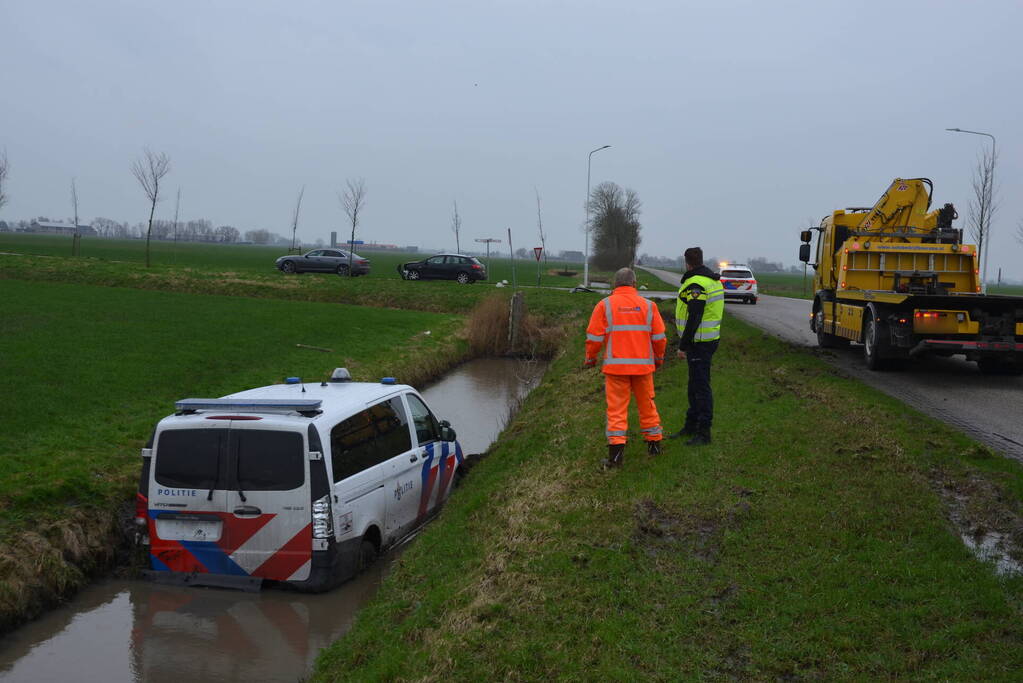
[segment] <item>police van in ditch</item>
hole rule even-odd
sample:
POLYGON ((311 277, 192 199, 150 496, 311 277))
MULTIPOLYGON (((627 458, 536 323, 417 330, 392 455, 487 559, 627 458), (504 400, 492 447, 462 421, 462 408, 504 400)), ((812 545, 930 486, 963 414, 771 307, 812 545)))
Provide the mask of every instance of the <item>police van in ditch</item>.
POLYGON ((326 590, 357 574, 382 551, 409 536, 444 503, 463 464, 463 454, 450 423, 438 420, 416 390, 386 377, 379 383, 354 382, 345 368, 337 368, 329 381, 307 384, 294 377, 282 384, 247 390, 217 399, 184 399, 175 403, 176 412, 160 421, 143 452, 136 511, 141 542, 149 547, 149 577, 156 581, 257 590, 265 580, 312 592, 326 590))

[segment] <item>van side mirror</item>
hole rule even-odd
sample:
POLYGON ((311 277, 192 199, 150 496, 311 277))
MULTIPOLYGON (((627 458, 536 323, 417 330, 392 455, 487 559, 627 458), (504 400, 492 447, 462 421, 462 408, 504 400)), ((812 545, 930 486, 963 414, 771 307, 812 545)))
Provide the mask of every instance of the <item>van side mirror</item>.
POLYGON ((440 426, 440 436, 443 441, 451 442, 456 440, 456 432, 451 426, 449 421, 445 420, 441 420, 439 424, 440 426))
POLYGON ((800 244, 799 253, 799 259, 801 262, 808 263, 810 259, 811 244, 806 243, 800 244))
POLYGON ((800 234, 800 238, 802 242, 807 243, 811 242, 812 238, 812 232, 809 230, 803 230, 800 234))

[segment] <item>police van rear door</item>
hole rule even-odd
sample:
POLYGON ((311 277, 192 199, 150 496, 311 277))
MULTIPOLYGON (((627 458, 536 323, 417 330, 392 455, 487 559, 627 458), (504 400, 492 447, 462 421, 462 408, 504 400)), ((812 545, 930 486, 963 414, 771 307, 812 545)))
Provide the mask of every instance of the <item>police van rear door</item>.
POLYGON ((151 566, 153 570, 190 573, 232 573, 224 569, 229 564, 223 546, 227 541, 225 518, 227 487, 226 451, 230 432, 224 424, 202 423, 196 422, 179 429, 162 429, 155 438, 148 490, 149 524, 151 566))
POLYGON ((226 497, 230 558, 245 574, 266 579, 300 581, 308 578, 311 564, 312 540, 309 476, 309 459, 303 431, 296 431, 294 427, 274 429, 264 421, 233 421, 226 459, 230 484, 226 497))

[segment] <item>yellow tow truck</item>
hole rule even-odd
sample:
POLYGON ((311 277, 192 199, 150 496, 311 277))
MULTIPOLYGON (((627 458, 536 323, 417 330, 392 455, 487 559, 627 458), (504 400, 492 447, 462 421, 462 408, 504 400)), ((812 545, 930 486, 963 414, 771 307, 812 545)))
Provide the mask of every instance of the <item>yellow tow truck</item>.
POLYGON ((957 214, 952 203, 931 211, 932 182, 925 178, 895 179, 874 206, 840 209, 825 217, 818 228, 801 231, 800 260, 814 266, 814 295, 809 324, 821 347, 830 348, 861 342, 866 363, 872 371, 900 365, 905 359, 927 355, 949 356, 962 353, 985 374, 1023 374, 1023 297, 982 294, 976 246, 963 243, 963 232, 951 225, 957 214), (811 264, 813 231, 817 231, 816 262, 811 264))

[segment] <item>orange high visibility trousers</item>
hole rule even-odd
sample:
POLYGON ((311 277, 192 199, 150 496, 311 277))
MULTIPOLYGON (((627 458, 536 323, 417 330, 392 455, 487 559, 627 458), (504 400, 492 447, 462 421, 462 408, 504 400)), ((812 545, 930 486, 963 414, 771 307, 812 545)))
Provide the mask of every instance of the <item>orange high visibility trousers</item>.
POLYGON ((641 433, 646 441, 662 441, 662 431, 656 406, 654 400, 655 394, 654 389, 653 372, 640 375, 621 375, 605 374, 605 386, 607 406, 607 439, 609 444, 626 444, 628 424, 628 411, 631 395, 635 394, 640 420, 641 433))

